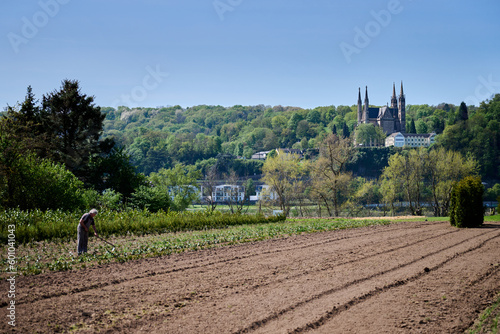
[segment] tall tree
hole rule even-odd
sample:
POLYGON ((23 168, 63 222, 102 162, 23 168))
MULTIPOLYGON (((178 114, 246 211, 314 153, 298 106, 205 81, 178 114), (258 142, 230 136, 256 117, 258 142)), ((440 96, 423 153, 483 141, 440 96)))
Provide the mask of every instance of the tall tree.
MULTIPOLYGON (((395 189, 401 189, 404 197, 409 206, 412 215, 419 215, 422 213, 421 200, 424 191, 423 182, 425 155, 425 148, 421 148, 417 150, 411 150, 405 155, 397 153, 390 157, 388 166, 384 170, 382 175, 383 183, 385 190, 389 186, 395 189)), ((397 197, 396 193, 391 193, 391 196, 397 197)))
POLYGON ((214 211, 217 206, 217 203, 213 195, 215 193, 218 182, 218 174, 217 170, 216 165, 212 165, 214 166, 209 167, 205 175, 205 177, 202 183, 202 196, 207 205, 207 209, 212 212, 214 211))
POLYGON ((443 147, 432 150, 428 153, 425 165, 426 171, 426 175, 432 194, 433 207, 435 216, 447 216, 449 212, 452 190, 454 185, 461 179, 467 176, 476 174, 479 168, 476 161, 470 157, 465 159, 460 153, 452 151, 446 151, 443 147))
POLYGON ((249 196, 245 188, 241 183, 235 171, 233 170, 228 174, 224 175, 224 179, 228 182, 229 186, 228 191, 228 195, 226 199, 226 202, 230 209, 231 213, 242 213, 246 205, 246 211, 248 211, 249 196), (241 193, 243 193, 243 197, 240 196, 241 193))
POLYGON ((295 184, 300 181, 303 176, 307 172, 301 164, 299 155, 293 154, 281 153, 273 157, 268 157, 263 166, 263 175, 262 180, 271 187, 272 194, 270 198, 275 200, 285 216, 288 216, 292 203, 293 193, 295 184))
POLYGON ((320 156, 314 165, 313 170, 313 188, 317 198, 322 198, 331 216, 332 213, 331 209, 331 202, 333 202, 333 214, 338 217, 343 203, 348 197, 346 192, 348 188, 352 175, 346 172, 345 168, 347 164, 355 159, 356 155, 356 150, 349 138, 343 138, 331 133, 320 145, 320 156))
POLYGON ((458 113, 458 117, 460 121, 467 121, 469 117, 468 116, 468 110, 466 105, 465 102, 461 102, 458 113))
POLYGON ((38 105, 32 90, 31 86, 28 86, 25 99, 21 105, 16 107, 8 106, 6 115, 2 121, 6 126, 5 130, 11 138, 21 145, 23 149, 34 152, 39 156, 43 158, 47 157, 51 157, 52 150, 50 146, 50 134, 46 131, 49 128, 47 115, 45 111, 38 105))
POLYGON ((417 133, 414 119, 413 118, 410 120, 411 121, 407 123, 407 127, 406 132, 409 133, 417 133))
POLYGON ((105 115, 101 113, 100 107, 94 105, 94 97, 88 96, 80 92, 79 82, 75 80, 63 80, 60 90, 53 92, 43 97, 43 108, 49 115, 51 125, 52 143, 55 148, 56 155, 55 160, 64 163, 75 175, 80 176, 83 174, 87 164, 91 155, 99 152, 99 140, 103 127, 103 122, 105 115))
POLYGON ((346 122, 345 124, 344 122, 343 127, 342 134, 343 138, 347 138, 350 137, 350 133, 349 129, 346 122))

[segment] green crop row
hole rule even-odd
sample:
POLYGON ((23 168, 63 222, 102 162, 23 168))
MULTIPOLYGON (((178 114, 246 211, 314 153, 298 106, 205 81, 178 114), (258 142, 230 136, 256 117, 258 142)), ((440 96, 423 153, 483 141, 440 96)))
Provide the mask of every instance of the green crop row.
MULTIPOLYGON (((96 225, 99 234, 104 237, 114 235, 140 235, 171 232, 190 231, 229 227, 229 226, 265 223, 283 220, 283 216, 276 216, 266 217, 262 215, 247 215, 205 211, 201 212, 165 212, 161 211, 153 213, 148 211, 132 210, 125 211, 101 211, 95 219, 96 225)), ((19 244, 47 240, 58 240, 67 241, 76 238, 78 223, 82 213, 66 212, 57 210, 39 211, 41 210, 25 211, 10 209, 0 214, 0 243, 7 243, 9 232, 14 226, 15 242, 19 244)))
MULTIPOLYGON (((392 224, 390 220, 365 220, 331 219, 326 218, 311 219, 295 219, 277 222, 271 222, 233 226, 215 229, 176 233, 152 234, 141 236, 115 236, 108 239, 115 245, 114 249, 102 241, 91 236, 89 242, 89 252, 81 256, 76 256, 76 236, 70 242, 50 241, 44 241, 28 243, 19 246, 16 252, 16 268, 18 273, 24 275, 31 275, 51 271, 60 271, 84 268, 111 262, 124 262, 137 259, 169 255, 175 253, 183 252, 264 240, 280 238, 304 234, 367 226, 392 224)), ((5 273, 9 268, 7 252, 3 252, 0 245, 0 280, 5 278, 5 273)))

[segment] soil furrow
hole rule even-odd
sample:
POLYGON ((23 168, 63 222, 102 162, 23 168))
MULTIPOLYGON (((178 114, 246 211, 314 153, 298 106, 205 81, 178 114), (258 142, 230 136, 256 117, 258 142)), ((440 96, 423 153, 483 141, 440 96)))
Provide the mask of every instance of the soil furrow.
MULTIPOLYGON (((25 294, 21 294, 18 303, 20 305, 33 302, 39 300, 55 298, 66 295, 71 295, 96 289, 100 289, 112 285, 116 285, 137 280, 148 278, 153 276, 162 275, 207 267, 219 264, 222 264, 248 258, 287 252, 316 247, 353 238, 361 238, 378 233, 389 233, 389 232, 383 229, 379 230, 343 236, 331 238, 331 232, 316 234, 321 238, 326 236, 326 240, 315 241, 308 238, 306 242, 288 247, 282 248, 280 244, 277 249, 273 249, 265 251, 258 247, 253 247, 254 243, 250 246, 246 245, 233 246, 228 248, 235 248, 242 247, 243 250, 245 247, 250 254, 243 254, 226 258, 217 255, 217 249, 202 251, 209 254, 201 254, 200 260, 196 257, 198 252, 190 252, 195 258, 195 263, 163 270, 153 270, 143 274, 130 277, 125 276, 117 277, 111 273, 102 280, 96 283, 83 285, 65 290, 61 287, 52 293, 38 295, 36 289, 38 286, 34 281, 41 277, 43 281, 45 276, 51 276, 59 274, 66 277, 66 273, 50 273, 28 278, 31 284, 35 289, 32 289, 25 294), (209 260, 214 257, 216 260, 209 260), (255 248, 259 251, 255 252, 255 248)), ((133 265, 138 262, 145 261, 150 261, 153 259, 147 259, 143 260, 133 261, 125 264, 110 264, 99 266, 96 269, 103 269, 111 267, 123 267, 133 265)), ((390 233, 401 230, 408 231, 408 227, 394 228, 390 233)), ((422 226, 416 225, 413 230, 417 230, 422 226)), ((431 223, 420 223, 424 226, 433 224, 431 223)), ((91 268, 87 270, 93 272, 96 268, 91 268)), ((6 306, 6 302, 2 302, 1 307, 6 306)), ((171 261, 174 266, 178 264, 171 261)), ((123 271, 118 270, 118 275, 123 271)), ((72 276, 75 272, 69 272, 72 276)), ((21 276, 20 280, 26 279, 21 276)), ((85 269, 78 272, 85 272, 85 269)), ((130 271, 126 267, 125 271, 130 271)), ((401 224, 395 224, 396 227, 401 224)), ((341 232, 338 230, 333 232, 341 232)))
MULTIPOLYGON (((395 225, 367 227, 354 230, 340 230, 186 253, 125 263, 117 263, 74 272, 50 273, 16 280, 17 293, 24 295, 16 303, 17 332, 53 333, 57 331, 83 333, 105 332, 112 333, 271 333, 305 332, 312 330, 319 333, 353 333, 422 331, 431 333, 436 328, 461 328, 472 321, 476 311, 485 306, 483 298, 489 298, 499 289, 500 261, 500 223, 493 223, 479 229, 456 229, 445 223, 403 223, 395 225), (455 309, 468 310, 458 317, 455 309), (42 294, 50 297, 41 300, 42 294)), ((7 330, 6 323, 0 323, 0 332, 7 330)), ((0 309, 0 316, 5 317, 6 307, 0 309)))
MULTIPOLYGON (((387 275, 406 267, 410 266, 423 260, 471 241, 471 239, 476 239, 491 232, 485 232, 473 238, 466 239, 447 247, 439 249, 421 256, 410 261, 382 271, 377 272, 368 276, 353 280, 344 285, 327 290, 321 292, 308 298, 268 316, 267 318, 261 319, 253 323, 248 327, 234 333, 247 333, 265 325, 272 320, 275 320, 289 312, 306 305, 314 301, 325 297, 349 288, 377 278, 383 275, 387 275)), ((327 316, 332 316, 341 311, 338 310, 347 309, 344 305, 351 306, 364 299, 373 293, 372 290, 361 297, 349 301, 339 308, 334 308, 335 312, 329 312, 327 316)), ((431 268, 426 271, 422 270, 412 277, 419 277, 423 274, 438 267, 438 265, 431 268)), ((387 287, 399 286, 404 281, 397 281, 397 282, 387 285, 387 287)), ((387 288, 382 289, 378 288, 374 291, 385 291, 387 288)), ((500 235, 496 235, 486 241, 499 237, 498 236, 500 235)), ((439 264, 439 265, 447 263, 449 261, 447 260, 439 264)), ((474 247, 467 251, 475 249, 474 247)), ((306 328, 310 327, 309 323, 306 328)), ((481 245, 485 243, 482 241, 481 245)))
MULTIPOLYGON (((300 333, 308 331, 312 329, 316 329, 323 325, 332 318, 336 316, 340 313, 348 310, 353 306, 363 302, 382 293, 386 293, 391 289, 417 280, 428 273, 437 270, 452 261, 466 254, 482 248, 487 243, 495 239, 500 237, 500 233, 493 236, 481 242, 475 246, 467 249, 452 256, 426 270, 418 272, 415 275, 411 276, 404 280, 399 280, 380 288, 377 288, 359 297, 357 297, 338 307, 335 307, 319 319, 302 327, 294 329, 291 333, 300 333)), ((482 275, 478 282, 488 277, 493 273, 497 272, 499 268, 496 268, 483 275, 482 275)))
MULTIPOLYGON (((201 308, 211 307, 216 313, 225 314, 220 318, 230 322, 231 322, 231 314, 226 314, 227 312, 222 305, 226 304, 229 308, 232 305, 238 305, 238 300, 255 300, 255 307, 257 308, 261 305, 265 305, 268 297, 274 300, 279 297, 272 297, 271 294, 276 290, 286 291, 286 293, 293 292, 304 285, 309 284, 308 279, 302 279, 301 282, 288 282, 294 280, 290 279, 281 281, 287 284, 280 285, 278 284, 269 284, 269 287, 264 284, 255 287, 259 289, 251 289, 254 291, 244 291, 245 289, 235 289, 229 286, 222 286, 218 283, 212 283, 213 287, 211 289, 212 294, 208 301, 206 301, 205 306, 200 305, 201 308), (294 286, 291 288, 287 288, 286 285, 294 286), (265 292, 261 292, 262 288, 264 288, 265 292)), ((174 310, 174 313, 179 313, 176 318, 182 317, 181 314, 185 314, 186 317, 196 312, 189 308, 193 305, 188 305, 181 310, 174 310)), ((210 316, 204 315, 198 315, 200 323, 206 322, 210 322, 210 316)), ((253 307, 250 307, 249 314, 244 316, 252 318, 253 307)), ((189 323, 183 323, 178 325, 185 328, 190 328, 189 323)), ((308 273, 312 281, 315 281, 314 275, 314 271, 308 273)), ((416 247, 412 252, 426 249, 425 245, 424 247, 416 247)), ((452 240, 449 241, 453 244, 449 247, 445 249, 451 249, 457 243, 452 240)), ((225 282, 230 282, 232 279, 229 272, 225 282)), ((272 315, 280 312, 280 309, 273 309, 272 315)), ((464 242, 460 242, 459 245, 471 239, 466 237, 464 242)), ((316 292, 311 292, 309 296, 317 294, 316 292)), ((296 303, 300 303, 304 299, 299 299, 296 303)), ((477 231, 483 234, 489 233, 482 231, 477 231)), ((263 270, 255 270, 260 274, 263 270)), ((218 329, 225 324, 220 323, 218 329)), ((272 281, 279 279, 271 277, 272 281)), ((147 326, 147 323, 142 323, 140 320, 143 326, 147 326)), ((152 319, 148 318, 148 321, 155 321, 152 319)), ((421 256, 416 259, 426 258, 421 256)), ((203 301, 195 301, 200 303, 203 304, 203 301)), ((265 316, 266 317, 270 316, 268 312, 265 316)), ((290 311, 296 310, 293 307, 290 311)), ((389 268, 386 272, 391 272, 389 268)), ((442 243, 442 241, 436 243, 438 244, 442 243)), ((414 235, 409 238, 413 239, 414 235)), ((362 269, 360 273, 364 273, 362 269)), ((253 326, 254 330, 257 326, 253 326)), ((172 330, 170 326, 168 330, 172 330)), ((232 332, 228 330, 224 332, 232 332)), ((405 267, 401 265, 398 267, 405 267)), ((261 313, 265 311, 262 309, 261 313)), ((436 252, 437 255, 440 252, 436 252)), ((272 333, 274 331, 268 331, 272 333)), ((140 327, 138 324, 135 325, 140 327)), ((389 261, 383 260, 385 262, 389 261)))

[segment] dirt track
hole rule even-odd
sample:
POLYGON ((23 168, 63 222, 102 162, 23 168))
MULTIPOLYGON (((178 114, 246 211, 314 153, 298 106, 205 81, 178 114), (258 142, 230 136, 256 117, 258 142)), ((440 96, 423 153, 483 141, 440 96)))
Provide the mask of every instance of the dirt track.
MULTIPOLYGON (((456 229, 445 223, 424 222, 399 224, 313 234, 124 263, 106 265, 85 270, 44 274, 32 277, 19 277, 16 283, 16 333, 67 331, 119 333, 297 333, 307 332, 322 333, 460 333, 467 328, 500 290, 500 223, 490 223, 479 229, 456 229)), ((1 309, 0 333, 9 331, 5 305, 1 309)), ((1 281, 0 291, 8 291, 7 282, 1 281)), ((2 292, 2 304, 6 303, 6 293, 2 292)))

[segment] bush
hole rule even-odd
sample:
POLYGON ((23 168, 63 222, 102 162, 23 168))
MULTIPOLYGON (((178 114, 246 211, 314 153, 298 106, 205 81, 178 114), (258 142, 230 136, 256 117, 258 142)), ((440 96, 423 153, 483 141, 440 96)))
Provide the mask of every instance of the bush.
POLYGON ((72 210, 84 208, 89 200, 92 194, 85 189, 82 182, 62 165, 47 159, 40 159, 33 154, 29 154, 18 158, 13 167, 14 173, 9 176, 8 187, 0 190, 0 199, 5 207, 16 208, 23 210, 30 210, 37 209, 46 210, 51 209, 72 210))
MULTIPOLYGON (((119 211, 123 208, 123 204, 122 202, 123 196, 121 193, 117 192, 112 189, 107 189, 99 196, 98 203, 99 208, 103 209, 119 211)), ((92 207, 97 205, 89 205, 92 206, 92 207)))
POLYGON ((130 200, 132 207, 137 209, 142 210, 146 209, 152 212, 156 212, 160 210, 168 211, 171 205, 171 202, 168 191, 166 188, 141 185, 131 196, 130 200))
POLYGON ((500 197, 500 184, 496 183, 493 187, 486 189, 485 192, 484 200, 487 201, 493 201, 498 200, 496 199, 500 197))
POLYGON ((484 188, 479 177, 468 176, 457 183, 452 190, 451 200, 450 221, 451 225, 461 228, 478 227, 482 225, 484 221, 484 217, 483 198, 484 188))

